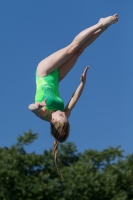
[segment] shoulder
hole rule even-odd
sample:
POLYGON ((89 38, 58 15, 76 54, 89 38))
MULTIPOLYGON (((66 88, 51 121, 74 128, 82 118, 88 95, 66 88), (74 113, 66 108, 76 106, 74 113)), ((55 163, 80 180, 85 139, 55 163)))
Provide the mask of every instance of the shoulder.
POLYGON ((64 113, 65 111, 65 115, 67 116, 68 119, 70 117, 71 111, 69 108, 65 108, 64 113))

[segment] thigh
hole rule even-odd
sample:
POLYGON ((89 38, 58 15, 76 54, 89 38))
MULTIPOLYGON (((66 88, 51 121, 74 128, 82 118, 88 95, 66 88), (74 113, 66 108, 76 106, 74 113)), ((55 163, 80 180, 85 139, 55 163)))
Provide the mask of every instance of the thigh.
POLYGON ((69 60, 68 60, 63 64, 59 67, 59 81, 61 81, 69 72, 74 66, 76 62, 79 57, 83 52, 85 48, 83 44, 71 57, 69 60))
POLYGON ((73 67, 75 64, 79 56, 76 52, 71 58, 59 67, 59 82, 66 76, 73 67))
POLYGON ((38 64, 37 71, 38 76, 42 77, 43 76, 47 75, 57 69, 61 67, 60 66, 64 64, 67 60, 69 60, 72 55, 73 54, 68 53, 69 51, 70 45, 52 54, 46 58, 44 59, 38 64))

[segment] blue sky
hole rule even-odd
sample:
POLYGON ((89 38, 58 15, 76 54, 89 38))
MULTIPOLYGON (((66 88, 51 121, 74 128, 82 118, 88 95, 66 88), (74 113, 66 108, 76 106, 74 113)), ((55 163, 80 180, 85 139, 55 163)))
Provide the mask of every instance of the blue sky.
POLYGON ((28 110, 28 105, 34 101, 35 91, 35 72, 37 64, 45 57, 69 44, 78 33, 84 29, 97 23, 100 18, 119 13, 119 22, 111 27, 106 31, 90 46, 85 51, 81 56, 71 72, 60 84, 60 94, 66 105, 79 83, 80 76, 86 66, 90 66, 87 77, 87 82, 82 96, 74 109, 70 118, 71 128, 70 136, 67 141, 73 142, 76 144, 78 151, 82 152, 87 149, 93 149, 102 150, 111 146, 116 147, 120 145, 125 150, 126 154, 132 153, 133 145, 133 69, 133 38, 132 34, 133 30, 133 0, 112 1, 102 0, 85 1, 79 0, 49 0, 41 0, 37 1, 33 0, 25 0, 21 1, 15 0, 0 0, 0 73, 1 71, 0 86, 1 95, 0 102, 1 109, 0 120, 0 146, 5 146, 9 147, 16 142, 18 135, 31 129, 35 132, 39 133, 39 138, 31 145, 25 148, 30 152, 34 151, 38 153, 42 153, 44 149, 49 150, 53 144, 53 139, 50 133, 49 123, 42 121, 34 115, 28 110))

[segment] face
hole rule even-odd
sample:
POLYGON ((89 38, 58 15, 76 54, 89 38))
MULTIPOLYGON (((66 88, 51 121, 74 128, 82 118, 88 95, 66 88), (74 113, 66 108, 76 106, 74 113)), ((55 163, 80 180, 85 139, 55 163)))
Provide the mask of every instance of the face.
POLYGON ((59 110, 53 113, 52 114, 52 122, 58 121, 63 122, 68 122, 68 120, 65 114, 65 112, 59 110))

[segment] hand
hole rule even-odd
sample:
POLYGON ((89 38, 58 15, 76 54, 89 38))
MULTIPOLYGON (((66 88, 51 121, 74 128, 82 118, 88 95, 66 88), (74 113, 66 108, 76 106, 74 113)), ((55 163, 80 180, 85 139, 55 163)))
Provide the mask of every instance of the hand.
POLYGON ((87 66, 84 71, 80 78, 81 82, 85 83, 86 81, 86 75, 89 68, 89 66, 87 66))
POLYGON ((39 102, 39 106, 43 107, 46 106, 46 100, 49 98, 45 98, 44 101, 43 100, 40 104, 39 102))

